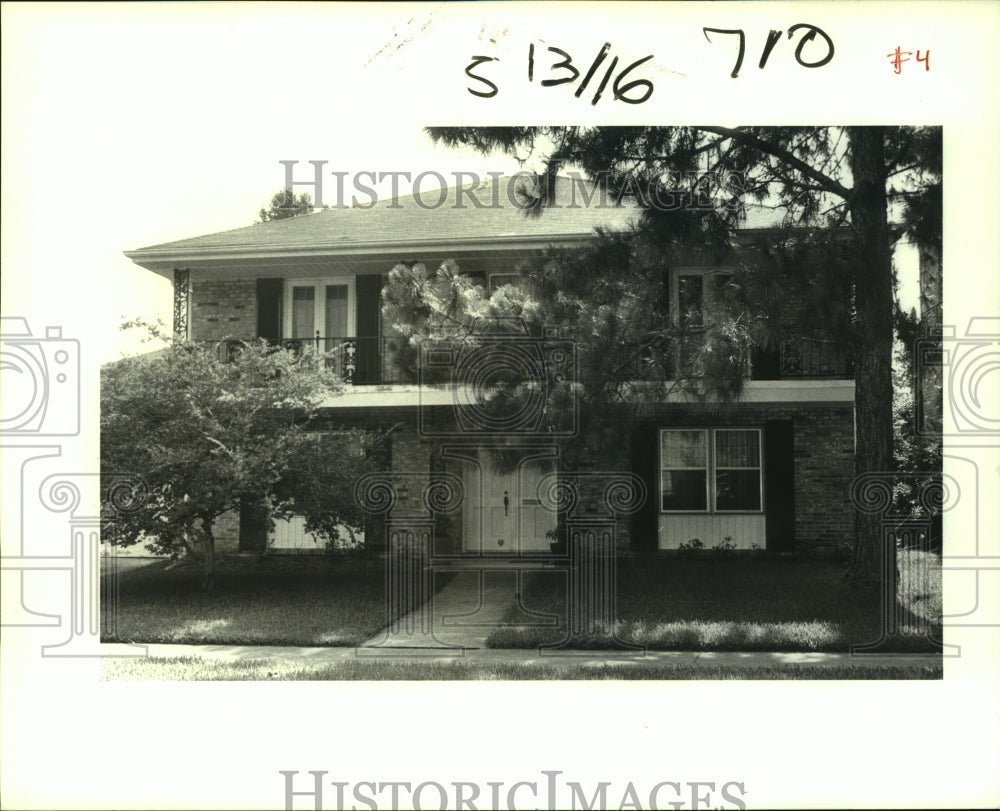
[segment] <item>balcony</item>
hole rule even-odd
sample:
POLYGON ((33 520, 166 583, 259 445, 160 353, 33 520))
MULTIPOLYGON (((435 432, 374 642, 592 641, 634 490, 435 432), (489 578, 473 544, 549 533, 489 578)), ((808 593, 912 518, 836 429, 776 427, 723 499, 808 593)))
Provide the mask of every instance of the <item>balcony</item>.
MULTIPOLYGON (((771 349, 752 348, 745 362, 746 379, 757 381, 799 380, 844 380, 853 378, 853 366, 849 353, 842 344, 825 339, 810 337, 799 337, 784 340, 778 347, 771 349)), ((704 335, 688 333, 671 346, 661 350, 648 346, 637 350, 631 364, 633 378, 644 380, 674 380, 680 377, 690 377, 696 373, 695 359, 703 344, 704 335)))
MULTIPOLYGON (((406 363, 393 346, 401 340, 376 336, 356 337, 317 337, 306 339, 283 339, 279 345, 299 355, 306 354, 313 355, 344 382, 353 385, 379 385, 412 384, 418 381, 414 369, 415 357, 406 363)), ((849 354, 842 345, 828 340, 808 337, 785 340, 777 349, 771 351, 753 350, 747 364, 748 379, 756 381, 799 380, 843 380, 853 378, 853 368, 849 354)), ((678 368, 685 368, 699 341, 698 336, 689 336, 679 347, 660 354, 647 347, 636 353, 630 364, 634 379, 653 380, 676 380, 678 368)), ((231 359, 242 341, 234 339, 211 342, 221 359, 231 359)), ((446 375, 439 380, 436 376, 429 377, 435 382, 446 382, 450 378, 446 375)))
POLYGON ((853 365, 850 354, 841 343, 815 338, 795 338, 783 342, 777 350, 768 352, 757 350, 752 353, 750 379, 755 380, 827 379, 853 379, 853 365))
MULTIPOLYGON (((309 355, 316 357, 325 367, 346 383, 354 385, 402 384, 415 382, 415 375, 409 370, 391 361, 392 356, 387 339, 377 336, 353 337, 325 337, 318 335, 313 338, 299 339, 282 339, 278 345, 298 356, 309 355)), ((243 341, 235 339, 208 342, 215 347, 218 358, 230 361, 243 341)))

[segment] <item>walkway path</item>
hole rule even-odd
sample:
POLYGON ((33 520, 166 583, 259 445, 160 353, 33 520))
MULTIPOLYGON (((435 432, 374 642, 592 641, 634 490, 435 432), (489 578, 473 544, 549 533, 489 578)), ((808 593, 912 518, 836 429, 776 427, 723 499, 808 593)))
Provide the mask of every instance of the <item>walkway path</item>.
MULTIPOLYGON (((425 648, 431 650, 452 649, 457 652, 485 648, 486 639, 494 629, 501 626, 504 615, 511 606, 519 604, 519 593, 527 575, 515 569, 459 570, 446 585, 433 595, 429 603, 403 616, 394 624, 365 642, 361 647, 425 648)), ((539 617, 524 613, 518 625, 543 624, 553 626, 558 619, 539 617)))

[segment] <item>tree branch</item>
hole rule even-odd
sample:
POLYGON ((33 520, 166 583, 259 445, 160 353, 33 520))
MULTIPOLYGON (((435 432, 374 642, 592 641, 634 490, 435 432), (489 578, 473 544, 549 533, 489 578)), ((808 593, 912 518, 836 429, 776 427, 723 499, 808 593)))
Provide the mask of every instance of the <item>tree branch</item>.
POLYGON ((204 432, 203 430, 199 432, 208 440, 216 445, 231 458, 233 458, 232 452, 220 441, 204 432))
POLYGON ((832 178, 826 175, 785 149, 745 131, 733 128, 699 126, 700 130, 727 137, 779 159, 806 176, 817 182, 823 189, 846 199, 852 195, 851 190, 832 178))

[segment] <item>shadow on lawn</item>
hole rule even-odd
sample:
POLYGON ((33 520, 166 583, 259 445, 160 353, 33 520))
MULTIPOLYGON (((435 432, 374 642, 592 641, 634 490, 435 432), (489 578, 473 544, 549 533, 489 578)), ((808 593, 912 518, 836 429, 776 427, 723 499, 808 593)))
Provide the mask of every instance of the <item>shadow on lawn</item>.
POLYGON ((218 562, 214 593, 206 593, 200 586, 200 572, 196 566, 158 561, 142 567, 118 572, 117 602, 109 574, 102 577, 102 640, 153 643, 290 645, 301 646, 353 646, 365 641, 387 624, 384 568, 379 561, 345 558, 275 556, 264 558, 226 558, 218 562))
MULTIPOLYGON (((848 652, 855 646, 879 641, 883 633, 878 589, 862 589, 842 582, 843 566, 833 561, 709 556, 705 558, 657 557, 625 558, 618 563, 615 635, 620 640, 655 650, 713 651, 803 651, 848 652)), ((937 650, 927 637, 928 630, 941 628, 940 561, 935 557, 901 553, 901 590, 897 615, 901 632, 893 636, 881 652, 933 653, 937 650)), ((567 571, 556 570, 536 574, 520 597, 523 609, 554 614, 560 621, 557 629, 499 627, 487 640, 487 647, 528 648, 558 644, 568 639, 567 571)), ((613 646, 605 635, 587 634, 570 637, 570 646, 597 649, 613 646)), ((515 627, 519 612, 515 607, 504 620, 515 627)))

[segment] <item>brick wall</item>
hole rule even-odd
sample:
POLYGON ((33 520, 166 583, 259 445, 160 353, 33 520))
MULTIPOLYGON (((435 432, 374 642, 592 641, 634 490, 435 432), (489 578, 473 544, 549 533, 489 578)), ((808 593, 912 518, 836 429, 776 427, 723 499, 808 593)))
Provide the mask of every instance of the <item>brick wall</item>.
POLYGON ((193 340, 217 340, 225 337, 251 338, 256 336, 257 319, 256 286, 255 279, 244 280, 210 281, 195 282, 192 286, 190 317, 191 321, 191 336, 193 340))
POLYGON ((234 553, 238 551, 239 545, 239 514, 234 510, 221 515, 215 520, 213 528, 215 537, 216 554, 234 553))
MULTIPOLYGON (((690 406, 661 406, 650 420, 660 427, 697 426, 702 427, 743 425, 759 427, 772 420, 792 420, 794 445, 795 550, 802 553, 821 552, 853 541, 854 517, 849 498, 850 485, 853 478, 854 431, 853 406, 846 404, 820 404, 737 404, 724 412, 707 417, 704 409, 690 406)), ((437 443, 420 438, 414 425, 406 425, 393 434, 391 470, 401 472, 428 472, 437 443)), ((584 453, 575 468, 582 474, 628 470, 630 465, 626 458, 607 459, 584 453)), ((601 498, 593 479, 582 482, 583 509, 596 508, 601 498)), ((619 548, 628 548, 631 542, 629 518, 622 517, 616 523, 616 540, 619 548)), ((648 482, 648 498, 658 499, 657 482, 648 482)))
MULTIPOLYGON (((791 420, 793 427, 794 447, 795 549, 797 553, 821 553, 853 542, 854 516, 848 496, 853 475, 854 419, 851 404, 813 404, 740 404, 708 417, 704 408, 676 405, 661 406, 643 420, 659 427, 762 426, 771 420, 791 420)), ((413 422, 404 419, 405 424, 392 435, 391 468, 395 472, 430 473, 439 443, 420 437, 413 422)), ((590 511, 598 507, 601 495, 587 473, 629 470, 627 458, 603 459, 585 452, 574 467, 588 480, 582 483, 583 509, 590 511)), ((239 522, 236 513, 219 517, 216 523, 217 550, 221 553, 238 551, 239 522)), ((439 523, 438 547, 460 549, 461 516, 457 514, 439 523)), ((415 481, 408 486, 397 506, 397 514, 426 512, 419 501, 422 484, 415 481), (411 506, 405 503, 410 499, 418 499, 411 506)), ((616 523, 616 541, 621 550, 631 545, 629 518, 621 517, 616 523)), ((657 482, 650 481, 648 498, 658 500, 657 482)))
POLYGON ((427 473, 430 469, 431 443, 421 438, 417 432, 416 427, 407 425, 393 434, 392 447, 392 470, 396 472, 412 472, 427 473))
MULTIPOLYGON (((626 448, 622 445, 615 454, 599 454, 587 446, 575 452, 571 447, 561 448, 561 456, 565 459, 573 459, 573 471, 566 470, 566 476, 574 481, 578 500, 573 511, 573 516, 568 518, 570 524, 577 526, 592 520, 598 521, 609 520, 614 523, 614 545, 620 551, 626 551, 632 547, 630 515, 611 515, 605 488, 613 481, 628 487, 628 479, 621 475, 630 472, 631 465, 625 452, 626 448)), ((649 489, 645 497, 656 498, 655 494, 649 489)), ((562 440, 564 446, 576 440, 562 440)))
POLYGON ((804 409, 794 415, 796 522, 797 546, 815 549, 853 543, 854 515, 849 498, 850 487, 854 474, 854 435, 853 408, 816 408, 804 409))
MULTIPOLYGON (((423 502, 422 493, 429 480, 431 446, 420 438, 413 425, 406 425, 393 433, 391 451, 391 472, 411 475, 399 476, 396 481, 397 500, 389 519, 398 532, 401 526, 411 527, 420 538, 411 539, 424 554, 429 551, 430 539, 423 536, 430 531, 429 523, 431 516, 423 502)), ((398 550, 400 543, 406 544, 411 543, 400 535, 394 536, 391 531, 387 543, 398 550)))

